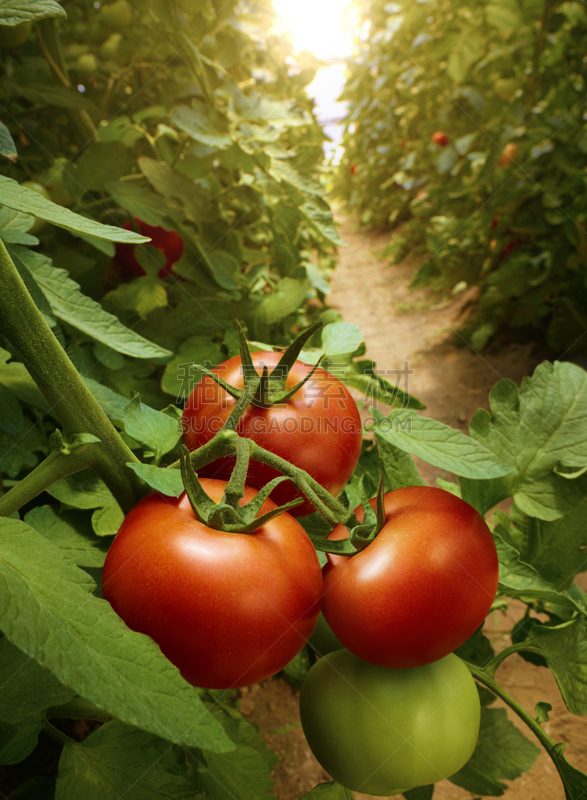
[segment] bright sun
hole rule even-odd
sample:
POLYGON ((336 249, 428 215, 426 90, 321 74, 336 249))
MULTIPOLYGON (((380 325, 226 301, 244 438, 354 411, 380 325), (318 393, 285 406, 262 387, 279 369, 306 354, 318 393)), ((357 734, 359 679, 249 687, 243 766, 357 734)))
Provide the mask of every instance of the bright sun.
POLYGON ((274 0, 273 4, 278 17, 276 26, 285 33, 289 33, 296 51, 308 50, 321 59, 327 60, 341 58, 350 55, 352 48, 352 33, 347 28, 345 11, 351 0, 274 0))

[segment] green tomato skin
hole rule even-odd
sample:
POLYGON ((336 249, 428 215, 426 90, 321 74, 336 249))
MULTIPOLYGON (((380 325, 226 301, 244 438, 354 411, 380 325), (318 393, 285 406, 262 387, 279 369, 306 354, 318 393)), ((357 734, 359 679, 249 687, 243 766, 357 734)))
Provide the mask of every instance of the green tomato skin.
POLYGON ((316 662, 307 675, 301 690, 300 711, 303 730, 309 745, 318 761, 334 780, 351 790, 379 796, 397 795, 415 787, 437 782, 455 773, 470 759, 476 744, 480 721, 480 702, 475 684, 467 667, 456 655, 450 654, 435 662, 411 669, 388 669, 367 663, 345 649, 330 653, 316 662))
POLYGON ((318 657, 321 657, 340 649, 344 648, 344 646, 335 635, 321 612, 320 613, 317 624, 308 642, 318 657))

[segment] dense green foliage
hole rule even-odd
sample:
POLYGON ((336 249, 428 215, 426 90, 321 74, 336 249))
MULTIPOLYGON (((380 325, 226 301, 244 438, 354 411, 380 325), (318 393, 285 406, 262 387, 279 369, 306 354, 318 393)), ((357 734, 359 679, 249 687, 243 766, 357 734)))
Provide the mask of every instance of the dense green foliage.
POLYGON ((363 6, 369 32, 356 59, 350 65, 350 76, 343 96, 351 103, 344 138, 346 156, 337 175, 337 190, 360 215, 363 224, 398 229, 387 254, 397 259, 411 246, 423 244, 424 261, 412 285, 450 289, 476 284, 480 290, 478 314, 466 330, 473 347, 480 349, 501 326, 528 327, 544 334, 557 355, 576 344, 587 326, 587 276, 586 195, 587 139, 584 110, 584 95, 587 72, 587 11, 581 2, 542 0, 484 0, 455 7, 444 0, 410 3, 375 0, 363 6), (506 145, 517 145, 510 165, 498 165, 506 145), (431 140, 436 132, 444 132, 449 143, 442 147, 431 140))

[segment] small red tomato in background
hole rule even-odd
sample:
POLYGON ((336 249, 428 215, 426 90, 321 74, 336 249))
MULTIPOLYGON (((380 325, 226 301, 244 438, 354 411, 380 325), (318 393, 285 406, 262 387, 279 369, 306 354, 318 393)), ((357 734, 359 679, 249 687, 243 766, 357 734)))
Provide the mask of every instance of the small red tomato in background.
POLYGON ((498 212, 494 212, 493 216, 492 217, 491 228, 494 229, 498 227, 499 223, 499 216, 498 212))
POLYGON ((448 146, 449 140, 445 133, 441 131, 436 131, 432 136, 432 141, 441 147, 448 146))
POLYGON ((406 149, 408 142, 408 140, 407 139, 403 139, 401 142, 400 146, 402 149, 406 149))
POLYGON ((506 260, 507 258, 513 250, 517 249, 520 245, 524 244, 524 240, 520 239, 514 239, 509 242, 502 251, 500 255, 500 263, 506 260))
MULTIPOLYGON (((107 555, 102 578, 102 594, 129 627, 152 637, 189 683, 207 688, 228 688, 247 685, 271 676, 284 667, 304 646, 315 626, 319 614, 322 589, 322 576, 316 553, 302 526, 287 513, 279 515, 251 534, 222 532, 209 528, 196 518, 185 493, 176 499, 153 492, 137 504, 126 517, 107 555)), ((213 500, 220 501, 226 482, 203 479, 202 486, 213 500)), ((258 492, 247 487, 243 502, 249 502, 258 492)), ((276 507, 269 499, 262 507, 261 514, 276 507)))
MULTIPOLYGON (((356 403, 342 382, 319 367, 312 377, 286 402, 265 408, 250 404, 236 428, 239 435, 252 439, 260 446, 306 471, 334 496, 340 493, 356 466, 362 446, 362 425, 356 403)), ((193 450, 209 441, 219 431, 237 402, 209 376, 204 376, 188 398, 182 417, 183 438, 186 446, 193 450)), ((212 370, 229 384, 240 389, 244 388, 243 372, 240 356, 235 356, 212 370)), ((259 489, 278 475, 272 468, 251 459, 246 483, 259 489)), ((234 458, 223 458, 199 470, 199 474, 228 480, 235 462, 234 458)), ((271 373, 281 358, 282 353, 266 351, 251 353, 253 363, 259 374, 265 364, 271 373)), ((296 486, 285 481, 272 492, 271 496, 280 506, 298 496, 296 486)), ((312 366, 296 360, 289 374, 286 387, 293 387, 311 372, 312 366)), ((289 512, 295 516, 307 515, 314 510, 313 504, 306 500, 289 512)))
POLYGON ((356 167, 355 165, 351 165, 350 170, 352 175, 355 175, 356 173, 356 167))
POLYGON ((509 143, 505 145, 500 158, 498 162, 498 167, 507 166, 518 157, 519 153, 519 145, 515 143, 509 143))
MULTIPOLYGON (((473 507, 454 495, 439 488, 417 486, 391 491, 385 497, 386 523, 372 543, 351 558, 330 554, 323 569, 324 581, 323 614, 333 632, 346 648, 365 661, 384 667, 398 669, 416 667, 436 661, 455 650, 481 625, 493 602, 497 588, 499 567, 496 549, 491 532, 482 517, 473 507)), ((345 526, 339 525, 329 534, 328 539, 344 539, 349 535, 345 526)), ((362 520, 362 509, 356 509, 357 519, 362 520)))
MULTIPOLYGON (((152 226, 135 217, 140 233, 151 238, 150 245, 156 247, 162 251, 166 259, 166 263, 159 271, 159 278, 163 279, 171 274, 173 266, 181 257, 183 253, 184 244, 182 239, 177 232, 166 230, 159 226, 152 226)), ((135 257, 135 245, 116 243, 116 252, 113 260, 119 267, 124 278, 131 280, 136 277, 146 275, 145 271, 135 257)), ((127 222, 124 227, 127 230, 132 230, 131 222, 127 222)))
POLYGON ((428 195, 428 191, 426 190, 422 190, 418 192, 415 199, 418 200, 420 200, 426 198, 428 195))

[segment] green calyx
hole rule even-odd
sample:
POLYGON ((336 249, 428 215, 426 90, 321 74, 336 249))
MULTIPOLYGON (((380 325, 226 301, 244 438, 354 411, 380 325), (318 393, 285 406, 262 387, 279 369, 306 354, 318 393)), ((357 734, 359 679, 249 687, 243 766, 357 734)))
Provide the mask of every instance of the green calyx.
POLYGON ((349 537, 344 539, 336 540, 323 539, 315 536, 309 536, 316 550, 339 555, 352 556, 366 548, 376 537, 386 522, 386 517, 384 503, 384 481, 382 475, 377 495, 376 509, 374 510, 365 492, 362 478, 359 485, 361 497, 361 504, 364 514, 364 521, 349 527, 349 537))
POLYGON ((290 479, 284 476, 273 479, 257 493, 251 501, 243 506, 239 504, 244 494, 249 458, 249 449, 247 440, 243 439, 237 442, 236 464, 220 503, 214 502, 205 492, 192 466, 188 449, 183 445, 180 450, 180 461, 182 478, 187 495, 195 515, 201 522, 213 529, 237 533, 253 533, 275 517, 304 501, 301 497, 259 516, 258 515, 263 505, 275 487, 282 482, 290 479))
POLYGON ((251 384, 258 381, 255 390, 251 395, 250 403, 257 407, 265 408, 284 403, 294 396, 313 375, 320 365, 321 359, 314 366, 309 374, 292 388, 286 388, 289 373, 306 343, 324 323, 318 322, 299 335, 283 354, 278 363, 270 373, 265 366, 259 381, 259 374, 253 364, 252 358, 243 329, 238 321, 233 321, 239 337, 241 359, 245 386, 244 390, 232 386, 222 379, 218 375, 202 366, 198 365, 198 369, 210 377, 222 388, 235 399, 240 400, 251 384))

